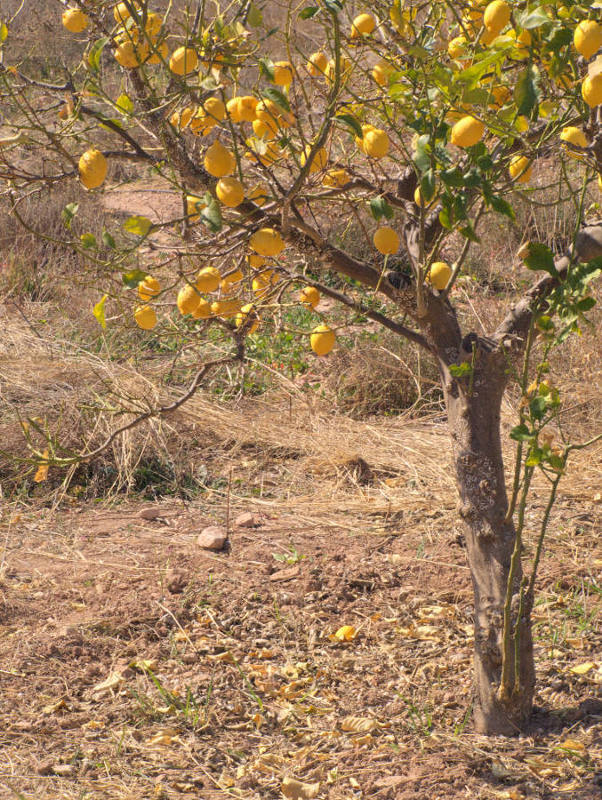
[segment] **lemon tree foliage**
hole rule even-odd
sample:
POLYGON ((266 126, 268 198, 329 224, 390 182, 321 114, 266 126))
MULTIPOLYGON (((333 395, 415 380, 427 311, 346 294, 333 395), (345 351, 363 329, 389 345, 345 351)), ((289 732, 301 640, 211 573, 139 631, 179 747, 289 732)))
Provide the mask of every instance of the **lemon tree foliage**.
POLYGON ((341 323, 331 316, 332 300, 348 310, 349 320, 371 319, 422 348, 439 364, 475 595, 475 690, 473 717, 477 731, 508 734, 521 728, 530 715, 534 686, 531 614, 535 579, 549 514, 543 519, 534 562, 525 569, 521 558, 525 506, 533 472, 543 469, 555 492, 573 445, 547 432, 563 403, 549 373, 549 352, 582 327, 594 301, 589 289, 602 264, 602 227, 589 223, 587 195, 601 184, 602 29, 599 6, 569 1, 373 0, 368 7, 341 0, 315 0, 306 4, 253 1, 153 7, 152 0, 71 0, 68 8, 57 2, 57 15, 80 55, 50 80, 40 81, 11 55, 10 19, 1 21, 0 93, 4 123, 0 143, 1 188, 21 222, 20 197, 62 184, 97 194, 98 204, 119 185, 118 163, 159 184, 178 200, 160 219, 137 214, 103 232, 101 240, 78 227, 75 201, 65 210, 65 244, 101 268, 107 279, 93 312, 101 325, 136 324, 144 336, 157 337, 176 326, 197 342, 216 330, 241 362, 256 331, 271 325, 280 308, 301 305, 315 320, 305 331, 294 331, 319 358, 335 349, 341 323), (572 203, 575 231, 565 249, 554 253, 544 242, 526 241, 518 254, 533 277, 525 292, 484 335, 462 329, 452 291, 465 280, 469 255, 479 252, 481 232, 490 221, 513 227, 516 200, 548 204, 572 203), (516 444, 515 467, 507 482, 501 451, 499 415, 502 396, 510 380, 522 387, 521 415, 511 434, 516 444), (283 24, 271 23, 277 7, 283 24))

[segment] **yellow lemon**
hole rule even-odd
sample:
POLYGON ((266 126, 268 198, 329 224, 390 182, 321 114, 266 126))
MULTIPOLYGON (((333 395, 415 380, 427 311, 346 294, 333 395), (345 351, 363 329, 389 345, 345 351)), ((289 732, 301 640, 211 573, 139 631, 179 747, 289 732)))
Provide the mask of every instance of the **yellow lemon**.
POLYGON ((247 197, 259 206, 263 206, 267 200, 269 196, 269 191, 265 184, 260 183, 255 186, 248 192, 247 197))
POLYGON ((351 38, 355 38, 371 34, 374 30, 376 26, 376 22, 374 16, 369 13, 362 13, 353 19, 351 31, 351 38))
POLYGON ((483 17, 483 21, 486 29, 497 36, 508 23, 510 21, 511 11, 509 4, 503 0, 494 0, 486 6, 483 17))
POLYGON ((70 33, 80 33, 88 27, 89 19, 85 13, 79 9, 72 8, 64 11, 62 15, 62 24, 70 33))
POLYGON ((468 42, 465 36, 461 35, 450 40, 447 48, 449 56, 454 60, 459 59, 465 55, 467 50, 468 42))
POLYGON ((186 108, 173 112, 169 119, 172 126, 180 130, 186 128, 189 124, 194 114, 194 109, 190 107, 184 107, 186 108))
POLYGON ((585 76, 582 85, 582 96, 585 102, 592 108, 602 104, 602 73, 595 73, 597 74, 585 76))
POLYGON ((191 314, 197 309, 201 299, 199 294, 196 288, 189 284, 185 284, 179 291, 177 297, 177 307, 182 315, 191 314))
MULTIPOLYGON (((343 81, 347 78, 351 72, 353 65, 351 60, 344 56, 340 56, 340 70, 343 81)), ((329 81, 334 81, 336 73, 336 59, 330 59, 326 65, 325 76, 329 81)))
MULTIPOLYGON (((561 141, 568 143, 577 147, 584 148, 588 147, 588 142, 584 133, 579 128, 572 126, 568 126, 562 129, 560 136, 561 141)), ((582 160, 583 156, 571 148, 565 148, 570 155, 578 160, 582 160)))
POLYGON ((195 49, 191 47, 182 47, 178 48, 173 52, 169 62, 170 69, 175 75, 184 76, 196 70, 198 66, 198 56, 195 49))
POLYGON ((285 246, 283 239, 278 231, 269 227, 265 227, 256 231, 251 237, 249 243, 251 248, 260 255, 270 257, 274 257, 280 254, 285 246))
POLYGON ((220 289, 222 293, 227 294, 231 293, 235 288, 236 284, 243 280, 244 276, 241 270, 237 268, 237 269, 227 275, 225 275, 220 284, 220 289))
POLYGON ((259 319, 253 305, 251 304, 246 304, 241 307, 239 312, 236 314, 235 323, 237 328, 241 327, 251 319, 251 323, 247 330, 247 334, 251 334, 255 332, 259 326, 259 319))
POLYGON ((243 121, 242 110, 241 97, 233 97, 227 101, 226 106, 227 112, 231 120, 235 123, 239 123, 243 121))
POLYGON ((168 46, 166 40, 159 43, 155 43, 155 48, 156 52, 151 53, 150 57, 148 59, 147 64, 158 64, 163 62, 167 60, 169 53, 168 46))
POLYGON ((273 139, 278 129, 277 124, 273 119, 269 124, 262 120, 258 119, 254 119, 252 122, 253 131, 256 137, 266 139, 273 139))
POLYGON ((323 356, 329 353, 334 347, 336 340, 335 333, 325 324, 321 324, 312 331, 310 338, 310 345, 312 350, 319 356, 323 356))
POLYGON ((211 304, 211 313, 213 316, 217 316, 223 319, 226 319, 234 317, 241 311, 241 301, 237 297, 232 299, 228 299, 216 301, 211 304))
POLYGON ((452 273, 450 266, 444 262, 434 262, 431 266, 427 275, 427 281, 440 291, 446 288, 452 273))
POLYGON ((89 189, 96 188, 102 184, 106 177, 108 165, 105 157, 99 150, 92 148, 84 152, 80 158, 78 163, 80 179, 83 185, 89 189))
POLYGON ((451 143, 461 148, 469 147, 478 143, 484 134, 485 128, 482 122, 471 116, 465 116, 455 123, 451 131, 451 143))
MULTIPOLYGON (((328 162, 328 155, 325 149, 323 147, 318 149, 312 162, 309 172, 314 173, 323 169, 328 162)), ((312 145, 307 145, 304 152, 301 154, 300 161, 301 166, 304 167, 307 161, 308 156, 312 149, 312 145)))
POLYGON ((146 330, 151 330, 157 325, 157 318, 155 310, 150 305, 144 305, 136 308, 134 312, 134 319, 139 328, 146 330))
POLYGON ((307 63, 306 68, 311 77, 315 77, 324 74, 328 63, 327 57, 322 51, 318 51, 310 55, 307 63))
POLYGON ((321 294, 317 288, 310 286, 305 286, 300 292, 299 297, 299 301, 304 305, 313 309, 317 307, 321 298, 321 294))
POLYGON ((219 287, 221 280, 221 274, 215 267, 205 267, 200 270, 197 276, 195 283, 196 288, 201 292, 206 293, 215 291, 219 287))
POLYGON ((386 86, 388 83, 389 77, 395 70, 394 66, 385 60, 380 60, 373 68, 371 74, 376 83, 381 86, 386 86))
MULTIPOLYGON (((113 12, 114 18, 116 23, 121 23, 125 22, 129 19, 131 15, 128 7, 125 2, 120 2, 114 6, 113 12)), ((129 4, 136 9, 134 10, 139 11, 139 3, 133 2, 129 4)))
POLYGON ((291 63, 287 61, 274 62, 274 75, 273 82, 277 85, 287 87, 292 83, 293 77, 293 69, 291 63))
POLYGON ((341 168, 337 169, 332 169, 327 171, 322 180, 323 186, 339 188, 344 186, 351 180, 350 176, 345 169, 341 168))
POLYGON ((398 251, 400 244, 400 240, 398 235, 395 230, 388 226, 382 226, 375 231, 373 238, 374 245, 379 252, 384 255, 390 255, 395 253, 398 251))
POLYGON ((367 131, 363 138, 363 149, 367 156, 378 159, 386 156, 389 150, 389 138, 387 134, 384 130, 374 128, 367 131))
POLYGON ((256 253, 251 253, 246 256, 247 261, 250 267, 254 269, 260 269, 264 265, 266 260, 265 257, 260 255, 256 253))
POLYGON ((138 285, 137 289, 139 298, 143 301, 147 302, 155 297, 160 293, 161 289, 159 281, 148 274, 138 285))
POLYGON ((143 62, 144 48, 131 41, 124 41, 114 50, 114 56, 117 62, 123 67, 129 69, 137 68, 143 62))
POLYGON ((531 179, 532 169, 529 159, 525 156, 516 155, 510 160, 509 171, 511 178, 520 183, 526 183, 531 179))
POLYGON ((200 302, 194 311, 192 311, 192 317, 195 319, 208 319, 212 316, 211 309, 211 303, 204 298, 200 298, 200 302))
POLYGON ((219 180, 216 186, 216 194, 221 203, 230 208, 235 208, 243 202, 244 198, 244 188, 242 184, 238 179, 231 177, 224 177, 219 180))
POLYGON ((573 39, 575 48, 580 55, 589 60, 599 50, 602 45, 602 27, 595 20, 583 20, 576 26, 573 39))
POLYGON ((258 102, 255 108, 255 115, 257 119, 262 121, 272 129, 276 130, 279 128, 288 128, 294 121, 294 115, 281 108, 274 102, 268 99, 265 99, 258 102))
POLYGON ((210 175, 220 178, 229 174, 235 169, 235 159, 231 152, 217 140, 206 151, 204 159, 204 167, 210 175))
POLYGON ((417 186, 414 192, 414 201, 419 207, 423 208, 427 208, 431 206, 435 202, 436 196, 434 195, 428 202, 424 200, 420 186, 417 186))

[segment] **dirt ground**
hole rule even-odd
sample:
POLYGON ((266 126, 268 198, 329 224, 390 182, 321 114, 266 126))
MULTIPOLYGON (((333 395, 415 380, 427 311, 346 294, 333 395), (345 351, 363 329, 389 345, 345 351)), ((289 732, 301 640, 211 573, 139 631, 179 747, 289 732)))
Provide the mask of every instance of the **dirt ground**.
POLYGON ((191 504, 173 501, 148 505, 74 505, 70 510, 26 509, 4 519, 0 617, 0 796, 8 798, 278 798, 285 778, 296 778, 287 796, 337 799, 378 798, 590 800, 602 794, 602 679, 600 505, 562 499, 553 526, 554 548, 540 575, 542 592, 535 616, 538 675, 537 709, 530 732, 515 739, 487 739, 470 733, 472 616, 470 580, 452 507, 421 512, 429 528, 414 525, 411 513, 369 514, 308 514, 264 501, 232 502, 210 495, 191 504), (229 523, 229 549, 218 554, 200 549, 195 540, 204 525, 229 523), (236 526, 240 512, 251 512, 253 527, 236 526), (333 636, 343 626, 353 626, 348 642, 333 636))

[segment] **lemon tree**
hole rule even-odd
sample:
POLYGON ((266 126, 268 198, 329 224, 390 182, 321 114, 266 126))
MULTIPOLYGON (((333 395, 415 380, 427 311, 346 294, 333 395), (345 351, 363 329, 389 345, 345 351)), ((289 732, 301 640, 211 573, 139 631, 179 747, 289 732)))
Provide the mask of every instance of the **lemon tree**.
MULTIPOLYGON (((0 21, 2 122, 0 145, 0 189, 18 219, 41 237, 48 235, 22 216, 20 198, 67 185, 75 200, 66 208, 64 245, 86 257, 104 279, 96 315, 101 324, 130 324, 152 338, 176 327, 193 341, 217 335, 231 358, 245 361, 247 343, 285 307, 301 305, 314 322, 295 333, 319 359, 336 350, 341 321, 331 316, 333 303, 410 341, 435 361, 440 373, 475 597, 474 726, 486 734, 511 734, 525 726, 532 708, 535 679, 531 621, 535 580, 550 513, 543 518, 532 564, 522 563, 525 512, 533 473, 542 470, 552 486, 551 503, 575 443, 543 432, 558 418, 563 401, 549 374, 549 353, 582 327, 595 301, 590 288, 602 265, 602 228, 592 216, 601 171, 602 33, 599 7, 563 0, 432 2, 375 0, 366 8, 339 0, 308 0, 307 6, 282 0, 282 27, 264 21, 278 5, 258 0, 249 3, 169 4, 162 13, 148 0, 72 0, 56 4, 57 22, 79 51, 78 59, 42 82, 11 53, 11 19, 0 21), (476 320, 455 299, 490 223, 516 236, 516 201, 526 205, 561 203, 569 207, 574 234, 554 251, 544 241, 524 241, 517 257, 523 271, 524 294, 487 320, 476 320), (77 225, 77 193, 94 192, 99 202, 119 186, 119 164, 158 183, 177 200, 178 212, 157 218, 134 212, 122 225, 108 221, 101 241, 77 225), (504 471, 500 429, 501 400, 510 382, 522 391, 519 418, 511 433, 516 446, 514 470, 504 471)), ((190 391, 223 358, 203 366, 190 391)))

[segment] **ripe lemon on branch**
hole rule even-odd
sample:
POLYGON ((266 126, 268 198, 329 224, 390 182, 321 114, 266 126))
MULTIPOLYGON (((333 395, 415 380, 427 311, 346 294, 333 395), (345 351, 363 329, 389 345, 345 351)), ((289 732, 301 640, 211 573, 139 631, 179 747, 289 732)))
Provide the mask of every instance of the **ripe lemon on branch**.
POLYGON ((279 232, 272 228, 267 227, 257 230, 251 237, 249 243, 252 249, 261 256, 275 257, 281 253, 285 246, 284 242, 279 232))
POLYGON ((445 262, 434 262, 428 271, 426 280, 433 286, 440 291, 444 290, 448 283, 452 273, 451 267, 445 262))
POLYGON ((79 33, 85 30, 89 24, 89 18, 84 12, 79 9, 72 8, 64 11, 62 15, 62 24, 70 33, 79 33))
POLYGON ((107 162, 105 156, 98 149, 92 148, 84 152, 80 158, 78 164, 81 183, 88 189, 97 188, 104 182, 107 172, 107 162))
POLYGON ((150 305, 144 305, 136 308, 134 312, 134 319, 139 328, 146 330, 151 330, 157 325, 157 318, 155 310, 150 305))
POLYGON ((373 236, 373 241, 374 245, 379 252, 384 255, 391 255, 395 253, 399 250, 400 240, 398 235, 395 230, 388 226, 382 226, 376 230, 373 236))
POLYGON ((319 356, 323 356, 329 353, 334 347, 336 340, 336 334, 325 324, 321 324, 312 331, 310 338, 310 345, 312 350, 319 356))

